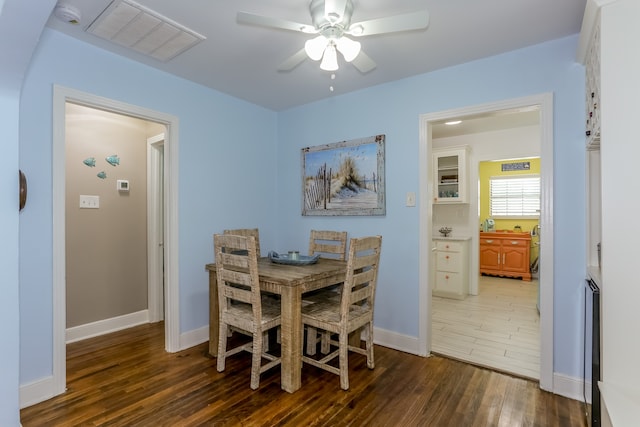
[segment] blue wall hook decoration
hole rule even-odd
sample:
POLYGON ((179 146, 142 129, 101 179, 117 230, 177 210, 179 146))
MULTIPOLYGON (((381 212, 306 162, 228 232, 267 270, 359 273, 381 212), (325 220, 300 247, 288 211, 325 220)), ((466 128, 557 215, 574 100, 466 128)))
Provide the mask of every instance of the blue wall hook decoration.
POLYGON ((96 165, 96 160, 94 157, 90 157, 84 160, 83 161, 84 164, 89 167, 95 167, 96 165))
POLYGON ((99 178, 102 179, 106 179, 107 177, 107 176, 106 172, 102 171, 97 174, 98 179, 99 178))

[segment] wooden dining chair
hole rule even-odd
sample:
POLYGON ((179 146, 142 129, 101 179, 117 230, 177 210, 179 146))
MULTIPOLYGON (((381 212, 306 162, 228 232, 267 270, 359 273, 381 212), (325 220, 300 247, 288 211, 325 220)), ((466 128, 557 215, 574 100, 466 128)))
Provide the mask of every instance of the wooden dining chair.
MULTIPOLYGON (((310 256, 318 254, 323 258, 329 258, 342 260, 346 260, 347 235, 347 231, 315 230, 310 231, 309 247, 308 251, 310 256)), ((321 351, 325 354, 329 352, 330 332, 325 332, 319 336, 315 328, 311 327, 306 327, 307 339, 307 354, 314 355, 316 351, 317 343, 321 341, 321 351)), ((339 291, 342 285, 340 284, 327 289, 323 289, 316 291, 309 295, 305 296, 305 302, 312 302, 321 301, 326 298, 339 297, 339 291)))
POLYGON ((346 259, 347 231, 337 232, 339 231, 317 230, 311 230, 309 242, 309 256, 319 253, 324 258, 331 258, 344 260, 346 259))
POLYGON ((348 351, 352 351, 366 356, 368 369, 373 369, 375 365, 374 361, 373 338, 373 324, 374 304, 382 239, 381 235, 351 239, 347 264, 346 276, 340 299, 327 299, 323 301, 303 306, 301 315, 303 326, 308 326, 338 335, 338 340, 330 343, 338 348, 319 359, 303 355, 303 362, 339 375, 341 388, 345 390, 349 390, 348 367, 348 351), (349 334, 359 330, 364 327, 365 348, 349 344, 349 334), (329 363, 337 357, 339 358, 338 368, 329 363))
POLYGON ((256 244, 256 251, 259 258, 261 255, 259 237, 259 228, 246 228, 244 229, 226 229, 222 232, 225 234, 237 235, 246 237, 250 236, 255 238, 256 244))
POLYGON ((245 350, 252 353, 251 388, 255 390, 259 387, 260 374, 281 363, 280 357, 267 353, 264 342, 267 330, 281 326, 281 312, 279 300, 269 299, 262 296, 259 283, 257 246, 255 237, 248 237, 232 234, 215 234, 214 239, 214 246, 219 305, 219 334, 217 364, 218 373, 225 370, 225 358, 245 350), (227 350, 227 344, 230 328, 251 336, 253 341, 227 350), (261 359, 267 359, 267 363, 263 365, 261 359))
MULTIPOLYGON (((248 237, 249 236, 256 238, 256 249, 258 257, 262 256, 260 250, 259 233, 259 228, 245 228, 241 229, 225 229, 222 233, 248 237)), ((265 347, 268 352, 268 334, 269 333, 265 332, 265 347)), ((277 338, 276 339, 279 344, 281 340, 280 337, 280 330, 278 329, 276 333, 277 338)), ((279 297, 275 295, 270 295, 270 298, 274 298, 279 299, 279 297)), ((229 336, 233 335, 232 334, 233 328, 230 328, 229 336)))

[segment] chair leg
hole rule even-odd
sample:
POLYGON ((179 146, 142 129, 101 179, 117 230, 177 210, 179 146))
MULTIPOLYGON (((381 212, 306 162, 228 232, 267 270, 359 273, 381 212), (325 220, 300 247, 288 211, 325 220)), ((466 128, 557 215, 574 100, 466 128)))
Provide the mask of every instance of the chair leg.
POLYGON ((254 332, 253 337, 252 359, 251 378, 251 389, 255 390, 259 387, 260 375, 260 371, 262 358, 263 346, 263 336, 262 332, 254 332))
POLYGON ((323 331, 321 334, 321 353, 324 354, 328 354, 330 351, 330 349, 331 333, 327 331, 323 331))
POLYGON ((307 333, 307 338, 306 351, 308 355, 316 355, 317 339, 318 333, 316 328, 309 326, 306 327, 307 333))
POLYGON ((366 342, 365 340, 367 359, 367 365, 369 369, 374 369, 375 365, 374 359, 373 336, 373 325, 371 321, 365 326, 366 334, 366 342))
POLYGON ((217 359, 217 371, 220 372, 224 371, 225 367, 225 363, 227 340, 227 336, 229 329, 226 324, 221 322, 219 326, 219 337, 217 359))
POLYGON ((341 387, 344 391, 349 389, 348 368, 348 334, 345 332, 341 332, 339 335, 339 359, 340 381, 341 387))

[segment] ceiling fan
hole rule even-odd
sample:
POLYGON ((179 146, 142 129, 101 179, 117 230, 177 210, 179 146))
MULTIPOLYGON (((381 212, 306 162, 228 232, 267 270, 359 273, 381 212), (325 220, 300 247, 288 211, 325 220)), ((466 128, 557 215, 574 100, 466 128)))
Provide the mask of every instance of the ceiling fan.
POLYGON ((352 23, 353 4, 352 0, 311 0, 309 8, 313 25, 303 24, 278 18, 263 16, 245 12, 238 12, 237 17, 238 23, 268 27, 318 35, 314 38, 306 41, 305 47, 287 59, 278 67, 278 71, 289 71, 295 68, 308 57, 315 61, 321 61, 320 68, 327 71, 334 71, 338 69, 337 52, 341 53, 346 62, 351 62, 361 73, 366 73, 374 69, 376 65, 372 59, 362 51, 360 43, 345 36, 361 37, 379 34, 425 29, 429 23, 429 13, 425 10, 404 14, 352 23))

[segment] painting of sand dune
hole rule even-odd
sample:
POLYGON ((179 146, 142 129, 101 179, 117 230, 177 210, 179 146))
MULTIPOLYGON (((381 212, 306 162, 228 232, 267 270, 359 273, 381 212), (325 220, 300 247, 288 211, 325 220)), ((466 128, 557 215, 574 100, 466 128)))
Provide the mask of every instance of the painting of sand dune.
POLYGON ((302 215, 385 215, 384 176, 384 134, 376 136, 313 147, 302 148, 303 194, 302 215))

